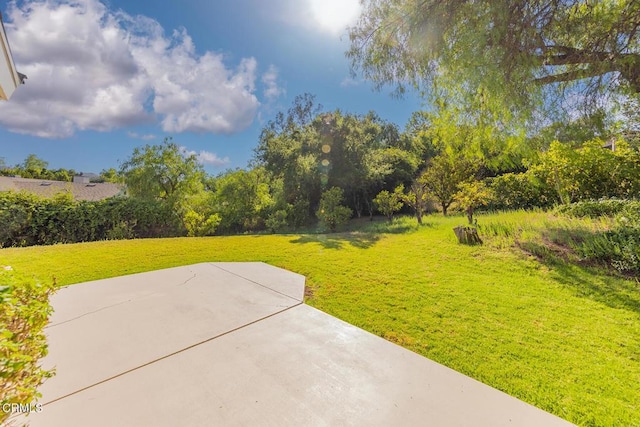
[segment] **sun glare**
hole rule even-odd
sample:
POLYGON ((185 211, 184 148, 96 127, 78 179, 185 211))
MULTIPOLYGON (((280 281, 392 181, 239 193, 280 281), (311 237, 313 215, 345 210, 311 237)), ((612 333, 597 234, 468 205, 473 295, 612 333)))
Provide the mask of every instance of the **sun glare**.
POLYGON ((360 5, 358 0, 310 0, 311 11, 318 25, 325 30, 334 33, 339 33, 351 24, 353 24, 358 17, 360 12, 360 5))

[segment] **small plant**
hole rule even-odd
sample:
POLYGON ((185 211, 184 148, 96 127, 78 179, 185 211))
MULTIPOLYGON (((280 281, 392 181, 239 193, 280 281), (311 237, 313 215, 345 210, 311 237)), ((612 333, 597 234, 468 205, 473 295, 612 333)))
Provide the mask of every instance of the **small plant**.
POLYGON ((287 227, 287 217, 288 215, 286 210, 277 210, 269 215, 266 221, 265 220, 265 225, 268 230, 273 233, 279 232, 287 227))
POLYGON ((217 214, 207 215, 203 213, 197 212, 195 210, 189 209, 184 216, 183 221, 189 237, 202 236, 208 236, 214 234, 221 221, 221 217, 217 214))
POLYGON ((626 207, 635 205, 636 209, 640 208, 640 202, 628 200, 614 199, 600 199, 602 200, 582 201, 564 205, 558 206, 555 210, 556 213, 569 216, 578 217, 584 217, 595 218, 603 216, 614 216, 622 212, 626 207))
POLYGON ((385 215, 389 222, 392 222, 394 213, 400 210, 403 206, 403 194, 404 188, 402 185, 395 188, 394 192, 390 192, 386 190, 381 191, 374 199, 373 201, 377 209, 384 215, 385 215))
MULTIPOLYGON (((0 408, 6 404, 33 404, 40 395, 36 390, 45 380, 53 375, 53 371, 46 371, 39 366, 39 360, 47 354, 46 338, 43 332, 52 311, 48 298, 54 291, 55 283, 43 284, 31 278, 17 274, 8 267, 0 267, 0 408)), ((0 425, 9 417, 9 412, 0 411, 0 425)))
POLYGON ((320 206, 316 214, 319 219, 328 226, 331 231, 335 231, 338 225, 346 223, 352 215, 352 211, 348 207, 341 205, 343 198, 343 191, 339 188, 333 187, 323 193, 320 202, 320 206))
POLYGON ((458 202, 459 206, 466 212, 469 224, 473 224, 473 215, 476 209, 489 203, 493 196, 492 192, 482 181, 473 181, 471 182, 464 182, 459 185, 459 191, 456 193, 455 198, 458 202))

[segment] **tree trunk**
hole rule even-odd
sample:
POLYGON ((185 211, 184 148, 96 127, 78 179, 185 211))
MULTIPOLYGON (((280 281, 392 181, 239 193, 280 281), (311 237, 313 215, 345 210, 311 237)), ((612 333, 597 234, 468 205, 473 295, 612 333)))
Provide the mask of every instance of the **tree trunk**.
POLYGON ((371 201, 367 198, 366 197, 365 201, 369 215, 370 222, 371 221, 373 221, 373 207, 371 201))
POLYGON ((464 244, 472 245, 479 244, 483 243, 479 236, 476 228, 470 227, 458 226, 453 229, 454 233, 455 233, 459 243, 464 244))
POLYGON ((422 225, 423 221, 422 220, 423 213, 420 209, 416 209, 416 215, 417 221, 419 225, 422 225))
POLYGON ((447 214, 448 204, 444 203, 441 203, 441 204, 443 211, 443 216, 447 216, 447 214))
POLYGON ((360 198, 357 193, 354 192, 354 205, 357 216, 357 218, 361 218, 362 214, 362 202, 360 198))
POLYGON ((468 208, 467 211, 467 215, 468 221, 470 225, 473 225, 473 215, 474 211, 473 208, 468 208))

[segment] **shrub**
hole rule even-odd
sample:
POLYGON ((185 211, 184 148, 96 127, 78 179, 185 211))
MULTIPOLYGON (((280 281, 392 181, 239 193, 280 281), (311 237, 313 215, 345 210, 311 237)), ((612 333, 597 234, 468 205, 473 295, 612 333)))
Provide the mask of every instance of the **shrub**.
POLYGON ((586 201, 578 202, 556 208, 556 212, 567 216, 596 218, 601 217, 612 217, 616 220, 612 228, 606 231, 584 236, 572 245, 580 257, 587 261, 595 262, 607 265, 622 272, 635 274, 640 273, 640 201, 631 200, 609 199, 610 200, 586 201))
POLYGON ((187 235, 191 237, 198 236, 204 236, 213 235, 221 221, 220 215, 216 214, 208 215, 191 210, 190 210, 185 213, 183 220, 187 231, 187 235))
POLYGON ((337 187, 333 187, 323 193, 320 202, 320 206, 317 212, 317 216, 322 222, 328 226, 331 231, 336 231, 337 226, 347 222, 352 215, 352 211, 348 207, 341 205, 343 198, 343 190, 337 187))
POLYGON ((577 248, 579 255, 585 259, 590 261, 594 261, 606 264, 622 272, 631 273, 635 274, 640 273, 640 228, 621 227, 602 233, 593 235, 580 244, 577 248))
POLYGON ((459 185, 459 190, 455 196, 459 206, 464 210, 467 216, 469 224, 473 224, 473 216, 475 209, 485 205, 492 199, 493 195, 492 191, 481 181, 473 181, 471 182, 464 182, 459 185))
POLYGON ((0 192, 0 247, 40 245, 91 241, 118 238, 140 238, 179 235, 181 231, 180 221, 167 205, 160 202, 130 198, 115 198, 99 201, 74 201, 69 194, 60 194, 53 198, 41 198, 28 193, 0 192))
POLYGON ((541 155, 538 162, 529 171, 542 183, 549 188, 554 190, 559 200, 566 203, 584 200, 603 198, 631 198, 640 196, 640 153, 632 149, 623 141, 617 142, 615 151, 603 148, 605 142, 596 139, 584 143, 578 148, 574 148, 569 145, 554 141, 548 150, 541 155))
POLYGON ((554 196, 535 181, 530 173, 509 173, 486 180, 489 187, 494 192, 494 197, 489 205, 491 209, 505 210, 520 209, 529 209, 537 207, 545 207, 550 206, 553 202, 554 196))
POLYGON ((392 193, 386 190, 381 191, 374 199, 373 201, 376 207, 382 214, 386 216, 390 223, 393 219, 394 212, 399 211, 403 206, 404 187, 401 185, 396 188, 392 193))
MULTIPOLYGON (((38 364, 39 360, 47 354, 46 338, 43 332, 52 310, 49 304, 49 297, 54 290, 55 284, 43 284, 31 278, 17 274, 3 266, 0 270, 0 405, 9 404, 33 404, 40 395, 37 390, 44 380, 52 376, 53 372, 42 369, 38 364)), ((0 411, 0 425, 10 414, 6 411, 0 411)))
POLYGON ((601 199, 603 200, 583 201, 577 202, 565 205, 558 206, 555 210, 556 213, 574 217, 582 217, 597 218, 603 216, 608 216, 612 217, 620 213, 628 206, 636 205, 638 210, 640 207, 640 202, 627 200, 615 199, 601 199))
POLYGON ((287 227, 288 223, 287 222, 287 217, 288 215, 286 210, 281 209, 271 213, 268 217, 265 223, 266 227, 270 232, 275 233, 287 227))

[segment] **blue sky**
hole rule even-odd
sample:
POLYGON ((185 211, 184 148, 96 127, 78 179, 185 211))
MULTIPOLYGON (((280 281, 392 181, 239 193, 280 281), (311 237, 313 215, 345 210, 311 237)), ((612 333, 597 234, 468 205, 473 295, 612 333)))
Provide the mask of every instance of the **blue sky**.
POLYGON ((27 83, 16 91, 10 101, 0 104, 0 155, 7 164, 17 164, 31 152, 48 161, 51 168, 70 168, 91 173, 117 166, 139 145, 159 143, 168 135, 188 151, 198 154, 207 171, 215 174, 228 168, 245 167, 252 156, 261 128, 278 111, 287 109, 296 95, 306 92, 314 94, 325 109, 361 113, 374 109, 382 117, 403 127, 413 111, 420 109, 422 104, 417 96, 410 94, 399 100, 389 97, 390 90, 374 93, 370 83, 349 77, 349 62, 343 57, 349 41, 344 28, 354 22, 358 12, 358 0, 237 0, 231 1, 185 0, 181 2, 72 0, 31 1, 10 2, 1 8, 17 69, 28 76, 27 83))

